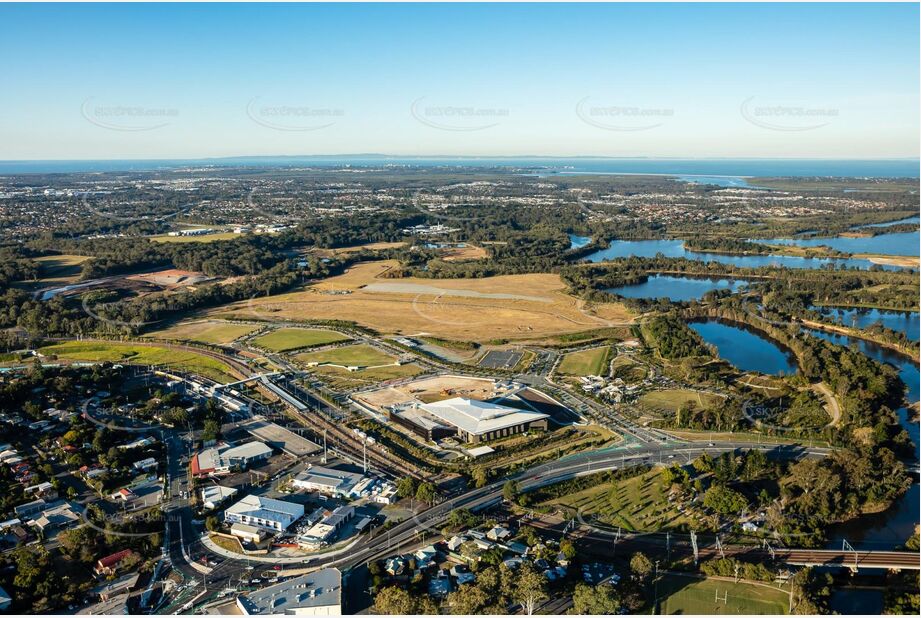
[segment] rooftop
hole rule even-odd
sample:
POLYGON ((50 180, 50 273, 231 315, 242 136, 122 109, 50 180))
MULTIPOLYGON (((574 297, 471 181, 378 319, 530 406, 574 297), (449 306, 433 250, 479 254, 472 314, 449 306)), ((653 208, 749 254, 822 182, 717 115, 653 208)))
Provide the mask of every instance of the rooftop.
POLYGON ((469 434, 478 435, 505 428, 548 418, 546 414, 520 410, 492 403, 458 397, 428 404, 421 404, 420 407, 428 413, 456 427, 469 434))
POLYGON ((293 578, 281 583, 239 596, 237 600, 238 607, 247 615, 260 614, 278 614, 295 613, 298 608, 317 608, 333 606, 339 608, 341 604, 341 575, 338 569, 329 568, 305 575, 293 578))
POLYGON ((285 518, 297 519, 303 515, 304 509, 302 505, 292 503, 284 501, 252 495, 247 495, 239 501, 226 509, 226 513, 238 514, 268 520, 277 520, 281 514, 285 518))

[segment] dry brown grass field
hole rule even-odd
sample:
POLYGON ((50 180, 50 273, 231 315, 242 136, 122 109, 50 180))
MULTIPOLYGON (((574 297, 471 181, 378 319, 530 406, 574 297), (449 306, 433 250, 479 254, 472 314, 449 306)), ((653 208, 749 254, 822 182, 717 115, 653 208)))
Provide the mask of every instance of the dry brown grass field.
POLYGON ((565 285, 556 274, 507 275, 477 279, 457 279, 385 278, 385 273, 398 265, 394 260, 358 264, 343 274, 312 285, 300 291, 233 304, 211 311, 212 315, 243 318, 302 320, 340 320, 353 321, 385 334, 428 335, 454 340, 485 342, 500 339, 519 341, 551 339, 555 336, 596 329, 615 324, 631 322, 632 315, 623 305, 612 303, 587 307, 581 300, 565 293, 565 285))

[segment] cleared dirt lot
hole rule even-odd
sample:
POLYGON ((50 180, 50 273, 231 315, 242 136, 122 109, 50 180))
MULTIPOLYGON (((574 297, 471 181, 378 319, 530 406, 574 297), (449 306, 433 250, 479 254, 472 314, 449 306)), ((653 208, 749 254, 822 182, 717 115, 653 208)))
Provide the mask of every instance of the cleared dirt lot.
POLYGON ((391 405, 408 402, 416 400, 428 403, 456 397, 461 397, 480 400, 489 399, 504 393, 504 389, 497 389, 497 384, 491 380, 460 376, 433 376, 404 384, 389 387, 352 396, 356 399, 374 408, 382 410, 391 405))
POLYGON ((547 274, 510 275, 477 279, 453 279, 387 278, 385 274, 397 265, 394 260, 358 264, 345 273, 313 285, 303 291, 256 299, 250 303, 238 303, 214 310, 212 314, 239 317, 308 320, 332 319, 354 321, 383 333, 413 336, 431 335, 448 339, 485 342, 498 339, 520 340, 536 340, 628 322, 632 317, 623 305, 614 303, 598 305, 589 310, 582 301, 565 293, 565 286, 557 275, 547 274))

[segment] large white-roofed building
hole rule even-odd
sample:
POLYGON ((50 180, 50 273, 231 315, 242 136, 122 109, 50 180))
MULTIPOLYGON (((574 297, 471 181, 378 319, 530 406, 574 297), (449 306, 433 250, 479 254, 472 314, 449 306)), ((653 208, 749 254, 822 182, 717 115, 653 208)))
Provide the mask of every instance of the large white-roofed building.
POLYGON ((458 436, 465 441, 473 443, 492 440, 528 431, 532 429, 547 429, 549 415, 531 411, 518 409, 493 403, 463 398, 453 398, 434 403, 420 404, 419 408, 432 416, 457 429, 458 436))
POLYGON ((239 501, 226 509, 224 515, 225 521, 232 523, 241 523, 277 532, 282 532, 304 515, 304 507, 299 504, 274 499, 251 495, 247 495, 239 501))
POLYGON ((334 568, 328 568, 289 579, 281 583, 258 590, 239 595, 236 600, 237 609, 244 615, 293 615, 338 616, 342 614, 342 591, 341 572, 334 568))

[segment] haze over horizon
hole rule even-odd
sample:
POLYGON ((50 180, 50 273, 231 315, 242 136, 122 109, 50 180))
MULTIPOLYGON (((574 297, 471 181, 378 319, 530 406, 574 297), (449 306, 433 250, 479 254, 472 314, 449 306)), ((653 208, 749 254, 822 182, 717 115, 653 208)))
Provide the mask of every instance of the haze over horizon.
POLYGON ((89 5, 2 5, 0 19, 10 26, 0 44, 0 55, 17 60, 0 66, 5 95, 0 123, 0 160, 124 160, 310 156, 473 157, 585 157, 691 159, 749 158, 852 159, 916 159, 919 155, 918 4, 776 5, 580 5, 578 11, 564 5, 322 5, 315 5, 89 5))

